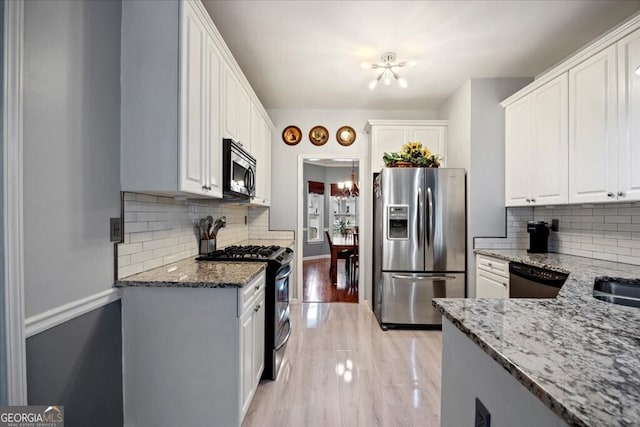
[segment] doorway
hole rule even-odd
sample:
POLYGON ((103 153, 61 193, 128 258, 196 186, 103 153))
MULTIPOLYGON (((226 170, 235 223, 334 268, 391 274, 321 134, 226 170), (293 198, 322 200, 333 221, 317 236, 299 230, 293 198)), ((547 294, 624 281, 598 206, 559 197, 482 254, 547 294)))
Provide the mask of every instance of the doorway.
POLYGON ((355 158, 331 159, 305 158, 302 163, 303 194, 302 207, 302 252, 302 288, 301 301, 313 303, 332 302, 359 303, 359 250, 360 200, 359 160, 355 158))

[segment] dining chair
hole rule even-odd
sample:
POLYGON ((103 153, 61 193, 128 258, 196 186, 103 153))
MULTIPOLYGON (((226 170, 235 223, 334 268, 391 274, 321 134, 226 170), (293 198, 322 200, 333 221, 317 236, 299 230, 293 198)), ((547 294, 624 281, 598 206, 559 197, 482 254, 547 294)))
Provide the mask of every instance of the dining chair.
MULTIPOLYGON (((345 271, 348 278, 350 279, 351 275, 351 258, 353 251, 347 249, 339 251, 336 255, 336 269, 337 267, 337 261, 344 258, 345 264, 345 271)), ((328 231, 325 232, 329 246, 330 252, 333 253, 333 246, 332 242, 331 237, 328 231)), ((332 269, 332 264, 330 264, 330 269, 329 274, 331 278, 333 272, 332 269)))
POLYGON ((355 230, 353 234, 353 242, 356 247, 355 251, 353 251, 350 260, 350 286, 353 287, 357 286, 357 276, 359 265, 359 260, 358 256, 359 252, 359 236, 358 227, 355 227, 355 230))

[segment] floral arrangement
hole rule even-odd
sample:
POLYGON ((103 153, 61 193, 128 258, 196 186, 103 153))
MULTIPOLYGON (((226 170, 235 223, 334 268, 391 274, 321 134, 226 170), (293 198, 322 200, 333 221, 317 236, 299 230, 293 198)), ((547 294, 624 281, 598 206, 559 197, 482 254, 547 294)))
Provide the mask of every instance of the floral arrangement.
POLYGON ((424 167, 435 168, 439 167, 443 157, 437 154, 432 154, 428 148, 422 146, 422 142, 414 141, 403 145, 401 151, 399 152, 384 153, 383 160, 386 167, 424 167))

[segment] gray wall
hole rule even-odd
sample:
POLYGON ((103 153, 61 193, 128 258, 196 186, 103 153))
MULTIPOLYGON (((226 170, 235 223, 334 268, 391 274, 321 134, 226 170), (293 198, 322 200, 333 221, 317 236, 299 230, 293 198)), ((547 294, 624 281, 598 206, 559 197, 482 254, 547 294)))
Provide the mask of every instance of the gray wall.
MULTIPOLYGON (((303 194, 303 206, 307 207, 308 191, 308 181, 315 181, 325 183, 325 190, 323 208, 323 226, 324 228, 328 227, 329 210, 329 205, 328 201, 330 196, 330 189, 326 184, 325 180, 326 172, 326 167, 309 164, 304 164, 304 169, 303 174, 305 186, 305 190, 303 194)), ((324 238, 324 231, 321 232, 324 240, 320 243, 307 243, 307 216, 305 213, 303 220, 303 257, 309 257, 327 255, 330 253, 328 245, 324 238)))
MULTIPOLYGON (((348 180, 351 174, 351 167, 339 167, 314 165, 305 163, 303 173, 305 187, 305 191, 303 195, 303 206, 307 206, 307 183, 309 180, 321 182, 325 183, 324 212, 324 228, 331 233, 333 225, 330 224, 331 194, 331 183, 348 180)), ((324 255, 330 255, 329 245, 326 239, 321 243, 307 243, 307 230, 303 231, 303 257, 310 257, 324 255)), ((303 227, 307 229, 307 218, 305 213, 303 220, 303 227)), ((359 177, 359 169, 356 161, 355 170, 356 176, 359 177)))
POLYGON ((28 405, 45 405, 58 404, 65 406, 65 426, 70 427, 110 427, 123 426, 121 301, 114 302, 31 337, 26 340, 28 405))
POLYGON ((443 104, 438 111, 438 117, 449 121, 449 132, 447 146, 447 167, 461 167, 467 169, 467 294, 471 297, 475 297, 475 257, 473 251, 473 241, 475 237, 504 235, 506 230, 506 219, 504 203, 504 110, 500 102, 530 82, 531 78, 498 78, 494 79, 473 79, 468 81, 443 104))
POLYGON ((112 288, 113 280, 113 244, 109 242, 109 218, 120 216, 119 151, 120 117, 120 37, 121 3, 117 1, 26 1, 24 5, 24 238, 25 310, 27 318, 112 288))
MULTIPOLYGON (((109 218, 120 216, 119 153, 120 115, 120 37, 121 5, 119 1, 56 1, 24 1, 24 252, 25 310, 27 318, 113 288, 114 272, 113 244, 109 242, 109 218)), ((60 403, 66 406, 67 426, 122 425, 122 373, 120 303, 116 302, 33 336, 27 340, 27 368, 28 402, 32 404, 60 403)))

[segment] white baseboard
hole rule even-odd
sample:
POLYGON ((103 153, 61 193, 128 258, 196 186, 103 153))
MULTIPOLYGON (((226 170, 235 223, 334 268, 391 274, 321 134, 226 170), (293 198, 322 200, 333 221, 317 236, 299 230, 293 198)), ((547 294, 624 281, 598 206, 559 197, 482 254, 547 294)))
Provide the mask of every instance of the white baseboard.
POLYGON ((320 255, 304 257, 303 260, 304 261, 314 260, 321 259, 330 259, 332 255, 328 254, 324 254, 326 255, 320 255))
POLYGON ((113 288, 64 305, 30 317, 25 320, 25 334, 27 338, 68 321, 79 316, 117 300, 121 298, 122 294, 122 290, 113 288))

